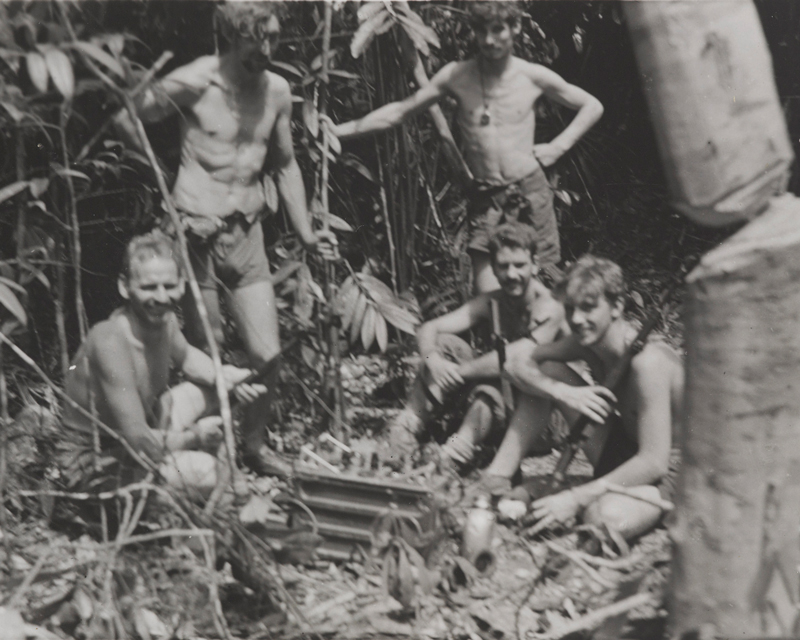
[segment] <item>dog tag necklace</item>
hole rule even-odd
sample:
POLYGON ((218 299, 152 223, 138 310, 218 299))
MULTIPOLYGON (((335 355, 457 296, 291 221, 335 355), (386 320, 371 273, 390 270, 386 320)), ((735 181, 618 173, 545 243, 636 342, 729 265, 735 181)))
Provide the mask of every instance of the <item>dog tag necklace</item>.
POLYGON ((491 121, 491 117, 488 99, 486 94, 482 69, 480 62, 480 60, 477 61, 482 94, 483 104, 483 110, 479 121, 481 126, 488 126, 491 121))

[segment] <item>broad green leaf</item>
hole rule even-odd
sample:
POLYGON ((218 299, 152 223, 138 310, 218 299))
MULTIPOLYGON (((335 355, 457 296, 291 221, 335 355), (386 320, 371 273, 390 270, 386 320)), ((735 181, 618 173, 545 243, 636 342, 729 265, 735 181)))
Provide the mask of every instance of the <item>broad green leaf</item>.
POLYGON ((361 325, 368 305, 368 301, 365 295, 362 293, 357 300, 351 322, 350 323, 350 343, 354 344, 361 331, 361 325))
POLYGON ((34 87, 41 93, 46 93, 48 86, 49 74, 46 62, 44 56, 37 51, 31 51, 26 54, 26 65, 29 76, 34 87))
POLYGON ((0 203, 1 203, 13 197, 24 190, 29 187, 30 183, 29 181, 19 181, 10 184, 0 189, 0 203))
POLYGON ((357 11, 357 16, 360 24, 375 15, 382 10, 385 11, 385 6, 383 2, 375 1, 377 2, 364 2, 357 11))
POLYGON ((67 176, 91 182, 91 179, 84 173, 76 170, 64 168, 60 166, 58 168, 54 168, 54 172, 59 176, 67 176))
POLYGON ((0 283, 2 283, 13 289, 14 289, 23 294, 26 294, 26 290, 21 285, 6 277, 0 276, 0 283))
POLYGON ((404 30, 419 51, 426 56, 430 56, 430 44, 438 48, 439 46, 439 41, 434 31, 425 25, 421 25, 402 15, 398 18, 404 30))
POLYGON ((377 12, 360 25, 351 42, 351 54, 353 58, 358 58, 367 49, 369 45, 376 36, 386 32, 395 24, 395 18, 386 10, 385 6, 381 6, 381 10, 377 12))
POLYGON ((327 302, 325 295, 322 289, 319 284, 314 281, 313 278, 309 278, 309 286, 311 291, 317 298, 323 304, 327 302))
POLYGON ((408 310, 394 303, 378 303, 378 308, 382 316, 397 329, 402 331, 411 335, 415 335, 417 326, 419 325, 419 320, 408 310))
POLYGON ((353 289, 356 288, 355 282, 352 276, 348 276, 339 288, 333 302, 332 309, 333 313, 341 316, 346 306, 345 302, 348 296, 351 295, 353 289))
POLYGON ((375 338, 375 324, 377 315, 378 315, 374 306, 369 304, 365 312, 360 333, 362 345, 365 351, 369 350, 375 338))
POLYGON ((355 170, 368 180, 374 183, 377 181, 371 171, 357 158, 351 153, 346 153, 341 156, 339 160, 343 164, 355 170))
POLYGON ((351 324, 359 298, 364 296, 358 287, 355 283, 354 283, 352 288, 348 289, 347 296, 342 298, 341 303, 341 312, 342 330, 346 331, 351 324))
POLYGON ((396 303, 396 299, 391 289, 384 283, 376 277, 363 273, 358 275, 359 280, 366 289, 372 298, 378 303, 396 303))
POLYGON ((341 231, 352 232, 354 231, 351 225, 341 218, 333 214, 328 213, 324 215, 330 228, 341 231))
POLYGON ((386 321, 381 313, 376 314, 375 327, 375 337, 381 352, 385 354, 388 344, 388 329, 386 321))
POLYGON ((19 124, 22 120, 24 118, 25 114, 21 111, 13 104, 3 100, 0 104, 9 114, 11 116, 15 123, 19 124))
POLYGON ((329 75, 351 80, 359 80, 360 76, 354 73, 339 69, 329 69, 329 75))
POLYGON ((341 154, 342 149, 340 140, 334 135, 330 131, 328 127, 324 127, 324 135, 332 152, 337 155, 341 154))
POLYGON ((48 188, 50 182, 48 178, 34 178, 29 181, 29 187, 31 195, 35 198, 39 198, 48 188))
POLYGON ((271 66, 277 69, 284 71, 293 76, 295 80, 299 80, 303 78, 303 74, 298 68, 293 65, 284 62, 276 61, 271 61, 271 66))
POLYGON ((262 181, 264 191, 265 207, 274 214, 278 212, 279 204, 279 195, 277 187, 273 178, 269 174, 264 174, 262 181))
POLYGON ((96 45, 88 42, 76 41, 67 45, 77 49, 101 64, 114 73, 120 78, 125 79, 125 74, 121 64, 112 56, 96 45))
POLYGON ((0 304, 13 314, 15 317, 23 326, 27 326, 27 317, 24 309, 14 293, 8 286, 0 282, 0 304))
POLYGON ((310 99, 306 99, 303 103, 302 110, 303 120, 307 130, 313 139, 319 137, 319 115, 316 107, 310 99))
POLYGON ((56 88, 66 100, 71 100, 75 92, 75 78, 71 60, 59 49, 53 48, 46 51, 44 57, 51 77, 56 88))
POLYGON ((271 279, 273 286, 276 286, 287 279, 305 264, 299 261, 294 261, 287 264, 282 265, 276 272, 272 274, 271 279))

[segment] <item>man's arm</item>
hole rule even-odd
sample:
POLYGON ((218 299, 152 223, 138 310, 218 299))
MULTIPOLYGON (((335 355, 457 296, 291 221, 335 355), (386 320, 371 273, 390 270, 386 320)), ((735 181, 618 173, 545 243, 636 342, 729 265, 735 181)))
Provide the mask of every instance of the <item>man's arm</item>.
POLYGON ((429 374, 431 383, 445 391, 456 388, 465 382, 459 372, 460 366, 443 357, 438 351, 437 339, 440 334, 457 334, 468 330, 487 318, 489 313, 489 295, 480 295, 453 311, 423 324, 418 331, 417 337, 420 354, 429 374))
MULTIPOLYGON (((563 330, 565 323, 565 317, 563 305, 551 298, 541 303, 536 313, 532 314, 530 327, 530 337, 519 340, 506 346, 507 353, 511 351, 524 351, 531 342, 536 345, 552 343, 563 330)), ((459 372, 464 380, 498 378, 501 374, 498 354, 496 350, 492 350, 471 361, 463 363, 459 366, 459 372)))
POLYGON ((631 382, 633 386, 633 400, 636 404, 638 452, 630 459, 601 478, 574 489, 581 504, 586 505, 606 490, 602 483, 611 483, 629 487, 654 484, 668 472, 670 451, 672 444, 672 424, 669 376, 664 374, 672 365, 664 356, 651 346, 633 359, 631 367, 631 382))
POLYGON ((270 166, 274 169, 274 177, 280 195, 293 226, 301 241, 307 249, 317 251, 327 258, 335 258, 337 241, 333 233, 320 231, 314 232, 308 210, 302 175, 295 157, 291 132, 291 117, 292 103, 289 85, 284 79, 273 74, 270 79, 277 94, 278 106, 278 113, 272 135, 269 157, 270 166))
MULTIPOLYGON (((145 122, 154 122, 162 120, 175 113, 181 108, 193 105, 210 85, 213 71, 216 65, 216 58, 212 56, 205 56, 173 71, 140 94, 135 100, 138 115, 145 122)), ((136 149, 142 149, 136 130, 127 110, 123 107, 114 118, 114 126, 126 145, 136 149)))
POLYGON ((165 443, 165 435, 148 426, 144 407, 138 394, 133 363, 129 354, 129 348, 124 342, 124 338, 109 332, 105 335, 98 336, 97 344, 89 355, 90 375, 98 381, 99 393, 111 412, 112 424, 108 425, 127 441, 134 450, 145 455, 156 464, 161 462, 167 449, 189 448, 197 438, 192 432, 183 432, 182 439, 186 441, 165 443))
POLYGON ((333 126, 333 132, 339 139, 346 139, 358 136, 380 132, 398 126, 407 119, 423 111, 440 100, 448 94, 448 84, 457 64, 453 62, 446 65, 432 78, 429 84, 420 88, 413 94, 404 100, 390 103, 382 106, 368 114, 362 118, 333 126))
POLYGON ((541 88, 545 96, 554 101, 578 112, 568 126, 555 138, 548 143, 535 145, 533 151, 543 166, 549 166, 556 162, 561 156, 574 146, 577 142, 602 116, 604 109, 599 100, 584 90, 565 81, 561 76, 547 68, 539 65, 532 65, 532 81, 541 88))

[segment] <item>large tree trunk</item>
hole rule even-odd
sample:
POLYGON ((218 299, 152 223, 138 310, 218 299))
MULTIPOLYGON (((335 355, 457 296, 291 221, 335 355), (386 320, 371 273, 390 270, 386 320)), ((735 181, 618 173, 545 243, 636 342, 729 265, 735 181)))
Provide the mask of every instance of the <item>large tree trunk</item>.
POLYGON ((750 224, 706 257, 688 279, 686 404, 682 442, 684 457, 673 536, 675 548, 670 625, 672 638, 796 636, 800 508, 800 202, 792 196, 770 199, 784 189, 792 152, 775 86, 766 43, 752 2, 623 2, 675 207, 699 223, 714 225, 755 218, 750 224))
POLYGON ((676 524, 671 528, 675 546, 671 613, 674 638, 711 624, 722 637, 798 636, 792 630, 797 611, 786 603, 797 602, 800 508, 800 271, 800 199, 789 195, 774 199, 765 213, 704 258, 688 279, 686 322, 687 366, 683 468, 676 524))
POLYGON ((676 208, 700 224, 719 225, 751 218, 762 211, 770 196, 785 189, 787 170, 793 155, 773 77, 771 59, 755 7, 751 1, 730 0, 722 2, 627 2, 623 3, 666 174, 676 208))

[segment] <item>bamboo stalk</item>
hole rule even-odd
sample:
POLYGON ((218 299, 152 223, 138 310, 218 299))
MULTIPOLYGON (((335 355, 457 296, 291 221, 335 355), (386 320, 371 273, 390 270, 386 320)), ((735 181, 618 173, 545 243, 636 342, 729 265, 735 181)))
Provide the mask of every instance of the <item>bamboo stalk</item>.
MULTIPOLYGON (((341 376, 341 356, 339 344, 339 327, 332 310, 328 315, 329 329, 328 336, 329 358, 329 381, 332 377, 333 387, 333 409, 334 419, 333 432, 338 439, 346 439, 343 418, 344 409, 341 376)), ((319 98, 319 112, 322 116, 326 115, 328 90, 332 19, 332 4, 328 1, 324 7, 323 28, 321 82, 319 98)), ((325 126, 323 132, 323 148, 321 164, 320 197, 324 214, 322 230, 329 231, 329 161, 328 157, 329 145, 329 134, 325 126)), ((325 263, 325 274, 326 296, 328 305, 332 305, 336 295, 335 270, 333 263, 325 263)))
POLYGON ((56 296, 54 300, 56 329, 59 341, 60 360, 62 379, 66 378, 69 367, 69 357, 66 330, 65 317, 65 284, 64 247, 61 239, 57 237, 56 242, 57 263, 56 266, 56 296))
POLYGON ((70 166, 66 135, 66 129, 69 119, 70 104, 64 103, 60 110, 59 132, 62 151, 62 162, 65 169, 64 177, 67 185, 69 207, 68 212, 71 228, 70 236, 71 240, 71 250, 72 265, 74 270, 75 304, 81 343, 85 340, 88 330, 88 320, 82 294, 82 281, 81 260, 82 252, 80 238, 80 228, 73 179, 69 172, 70 166))
POLYGON ((6 486, 7 466, 8 429, 9 425, 8 404, 6 373, 4 366, 4 347, 0 343, 0 532, 4 533, 3 538, 3 542, 6 549, 6 558, 11 558, 8 552, 9 536, 5 533, 6 529, 5 491, 6 486))

